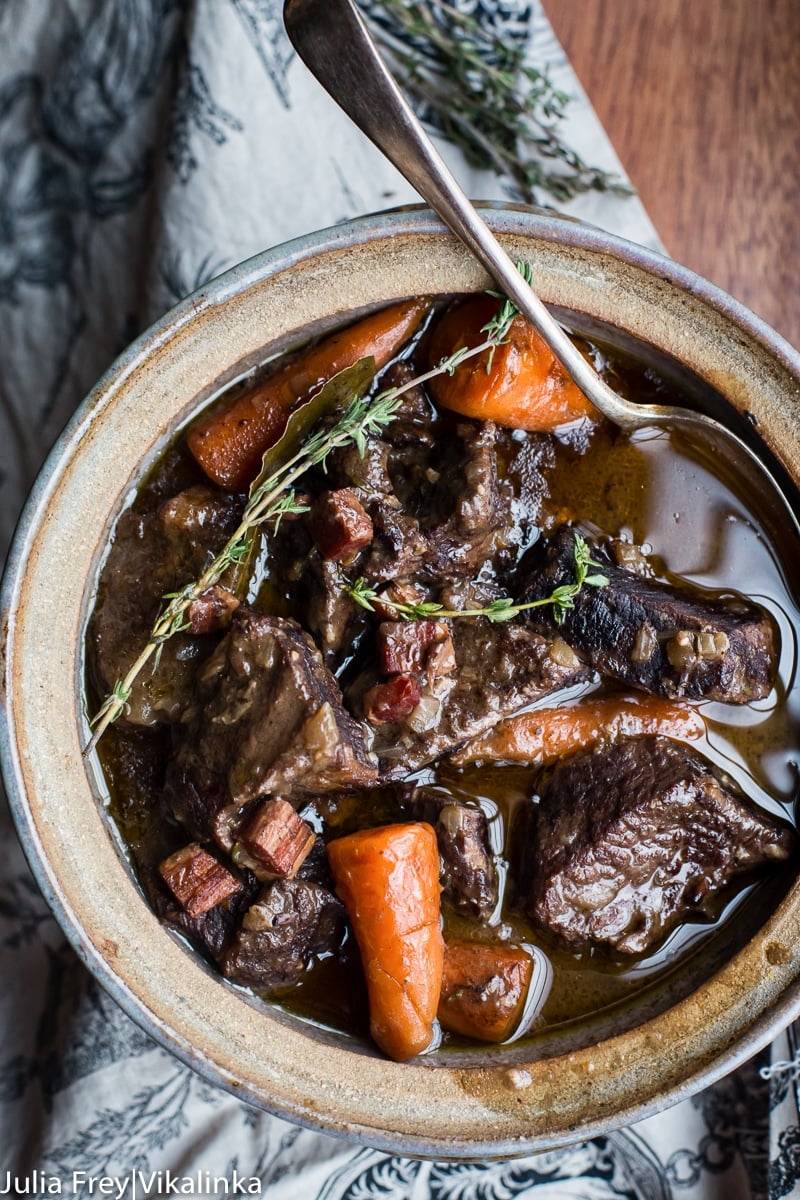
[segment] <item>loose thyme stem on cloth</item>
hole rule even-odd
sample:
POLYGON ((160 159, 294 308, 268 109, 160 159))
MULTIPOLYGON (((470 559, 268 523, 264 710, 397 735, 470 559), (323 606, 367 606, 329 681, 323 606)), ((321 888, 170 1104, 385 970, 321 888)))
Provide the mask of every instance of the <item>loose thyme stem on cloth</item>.
POLYGON ((560 127, 571 97, 553 85, 547 74, 526 62, 526 43, 511 36, 501 37, 474 16, 443 0, 372 0, 364 6, 366 16, 390 66, 406 92, 418 103, 423 119, 461 149, 471 166, 496 173, 508 186, 511 195, 528 203, 542 203, 545 194, 555 202, 565 202, 589 191, 608 192, 621 196, 634 194, 631 186, 617 176, 590 164, 565 142, 560 127))

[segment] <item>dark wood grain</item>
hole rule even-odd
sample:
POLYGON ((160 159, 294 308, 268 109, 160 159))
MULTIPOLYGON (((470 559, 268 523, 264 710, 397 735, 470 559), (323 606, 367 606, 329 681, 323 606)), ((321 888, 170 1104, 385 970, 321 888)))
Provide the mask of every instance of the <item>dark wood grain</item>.
POLYGON ((800 311, 798 277, 800 258, 800 2, 796 0, 544 0, 546 11, 670 254, 729 291, 800 347, 800 311))

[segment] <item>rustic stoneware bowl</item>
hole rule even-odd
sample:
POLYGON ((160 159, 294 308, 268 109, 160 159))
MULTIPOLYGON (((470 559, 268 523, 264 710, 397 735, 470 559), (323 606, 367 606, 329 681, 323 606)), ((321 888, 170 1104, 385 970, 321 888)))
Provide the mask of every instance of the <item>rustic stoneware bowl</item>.
MULTIPOLYGON (((84 961, 118 1002, 157 1039, 198 1070, 245 1100, 298 1122, 390 1150, 441 1157, 503 1157, 559 1145, 639 1119, 702 1088, 752 1055, 800 1010, 800 885, 748 925, 738 921, 721 950, 619 1012, 523 1045, 395 1065, 362 1043, 315 1028, 223 982, 156 920, 142 897, 104 807, 102 780, 80 751, 87 738, 83 694, 82 643, 94 585, 111 524, 140 477, 194 407, 270 355, 370 308, 410 295, 480 290, 488 284, 480 269, 425 209, 357 220, 265 253, 219 278, 175 308, 118 360, 76 414, 51 455, 26 507, 4 583, 6 709, 3 742, 6 779, 20 835, 42 890, 84 961)), ((679 378, 699 402, 714 406, 720 396, 756 425, 789 476, 800 482, 800 356, 752 315, 708 284, 659 256, 573 223, 528 212, 496 210, 489 219, 513 256, 533 264, 535 289, 579 330, 602 332, 624 346, 638 344, 649 361, 679 378)))

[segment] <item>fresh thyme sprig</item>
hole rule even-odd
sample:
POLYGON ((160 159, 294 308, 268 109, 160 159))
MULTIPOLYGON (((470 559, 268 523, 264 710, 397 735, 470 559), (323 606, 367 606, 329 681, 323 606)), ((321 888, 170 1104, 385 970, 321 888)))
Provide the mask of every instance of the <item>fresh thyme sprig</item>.
POLYGON ((187 629, 186 613, 192 603, 221 579, 230 567, 240 562, 249 552, 249 537, 252 531, 271 521, 277 525, 286 515, 305 513, 308 507, 299 503, 293 485, 315 464, 324 467, 331 452, 349 444, 363 445, 366 437, 380 432, 391 420, 408 385, 404 385, 369 400, 359 396, 353 397, 339 421, 329 430, 323 429, 309 437, 293 456, 253 490, 245 506, 239 526, 223 548, 198 579, 187 584, 178 591, 164 596, 165 606, 154 623, 147 643, 122 680, 118 680, 91 722, 94 731, 85 753, 92 750, 107 727, 118 719, 126 709, 134 683, 150 660, 154 658, 153 670, 157 667, 162 646, 174 635, 187 629))
MULTIPOLYGON (((502 293, 490 290, 488 294, 500 300, 501 304, 493 318, 482 327, 481 332, 485 332, 490 337, 494 339, 496 344, 489 352, 486 367, 487 375, 491 370, 496 347, 504 343, 508 335, 511 326, 519 311, 515 304, 502 293)), ((533 273, 530 265, 518 259, 515 267, 529 286, 533 283, 533 273)))
POLYGON ((163 598, 165 603, 152 628, 148 641, 124 677, 117 681, 91 721, 93 734, 83 754, 90 753, 106 729, 120 717, 127 708, 134 683, 152 658, 152 671, 157 670, 164 644, 174 636, 190 627, 186 615, 191 604, 221 579, 228 569, 242 560, 249 553, 248 532, 273 518, 277 522, 290 513, 304 513, 308 508, 297 502, 295 491, 291 489, 284 494, 263 493, 253 505, 253 497, 245 507, 241 523, 229 541, 199 578, 175 592, 166 594, 163 598))
POLYGON ((163 645, 171 638, 189 627, 186 614, 191 604, 221 579, 230 568, 244 562, 250 553, 253 532, 271 521, 275 530, 286 515, 306 513, 307 507, 298 502, 294 486, 309 469, 317 465, 325 470, 329 456, 334 450, 353 444, 363 456, 368 437, 379 435, 394 417, 406 392, 439 375, 452 374, 463 361, 495 350, 517 312, 512 304, 513 313, 500 324, 489 322, 487 336, 478 346, 462 349, 442 360, 428 371, 398 386, 381 392, 371 398, 356 393, 332 428, 323 428, 303 439, 297 451, 252 488, 239 525, 230 539, 198 579, 163 597, 164 605, 152 628, 148 641, 124 677, 116 682, 91 721, 93 734, 83 754, 90 753, 102 735, 126 710, 135 681, 152 659, 152 671, 158 666, 163 645))
POLYGON ((474 17, 444 0, 362 0, 366 15, 391 69, 421 110, 422 119, 461 148, 470 164, 496 173, 505 181, 512 196, 532 204, 541 203, 545 194, 560 204, 590 190, 629 195, 633 190, 617 177, 585 162, 563 139, 560 127, 571 98, 553 85, 547 75, 526 62, 524 39, 500 35, 474 17))
POLYGON ((426 601, 415 604, 395 601, 376 591, 362 576, 352 584, 344 585, 343 590, 362 608, 374 613, 376 603, 395 612, 402 620, 417 620, 431 618, 454 618, 482 616, 494 624, 509 620, 526 610, 552 605, 555 623, 561 625, 568 610, 574 609, 574 600, 584 586, 605 587, 609 584, 608 577, 601 573, 589 574, 589 568, 603 565, 592 561, 586 541, 576 530, 574 537, 575 582, 558 586, 548 597, 517 604, 511 597, 500 597, 484 607, 456 610, 446 608, 441 603, 426 601))

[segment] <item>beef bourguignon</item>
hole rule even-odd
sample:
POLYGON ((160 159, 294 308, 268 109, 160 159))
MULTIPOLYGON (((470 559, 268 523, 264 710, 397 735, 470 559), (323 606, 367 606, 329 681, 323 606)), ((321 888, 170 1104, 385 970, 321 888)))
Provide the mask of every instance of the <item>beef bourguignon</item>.
MULTIPOLYGON (((616 1002, 711 934, 744 897, 787 884, 796 839, 790 816, 798 711, 788 688, 795 659, 781 615, 795 611, 774 549, 734 487, 664 433, 627 435, 603 423, 531 331, 489 297, 398 303, 261 371, 201 413, 151 470, 114 529, 86 639, 90 690, 102 707, 98 746, 115 816, 151 905, 230 980, 333 1028, 372 1035, 384 1052, 401 1061, 450 1039, 505 1042, 616 1002)), ((631 361, 585 342, 584 352, 632 398, 659 399, 667 385, 631 361)))

